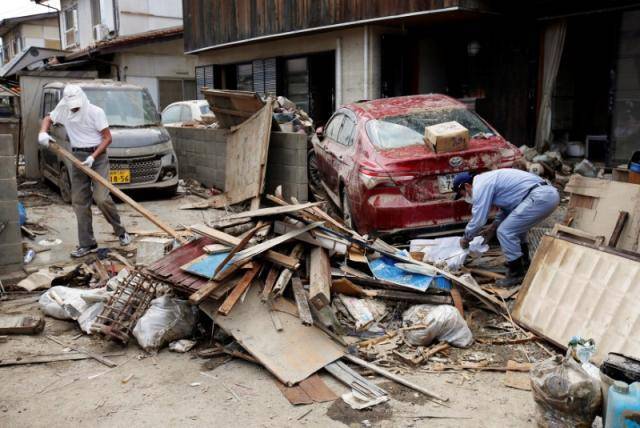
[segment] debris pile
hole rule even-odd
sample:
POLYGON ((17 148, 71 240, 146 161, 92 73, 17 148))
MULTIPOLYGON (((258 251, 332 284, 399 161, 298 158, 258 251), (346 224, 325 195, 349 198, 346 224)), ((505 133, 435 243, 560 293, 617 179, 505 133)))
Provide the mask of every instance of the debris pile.
POLYGON ((297 107, 297 105, 287 98, 283 96, 277 96, 273 106, 273 116, 283 132, 293 132, 306 134, 309 139, 315 134, 314 125, 313 121, 305 111, 297 107))

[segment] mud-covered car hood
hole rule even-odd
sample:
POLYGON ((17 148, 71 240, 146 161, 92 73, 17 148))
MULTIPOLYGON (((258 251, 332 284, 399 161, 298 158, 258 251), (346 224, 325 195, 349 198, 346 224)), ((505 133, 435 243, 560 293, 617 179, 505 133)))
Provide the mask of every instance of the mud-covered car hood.
POLYGON ((150 146, 166 142, 170 140, 170 135, 164 127, 158 126, 149 126, 151 127, 133 128, 127 128, 111 127, 112 143, 110 147, 115 148, 130 148, 150 146))

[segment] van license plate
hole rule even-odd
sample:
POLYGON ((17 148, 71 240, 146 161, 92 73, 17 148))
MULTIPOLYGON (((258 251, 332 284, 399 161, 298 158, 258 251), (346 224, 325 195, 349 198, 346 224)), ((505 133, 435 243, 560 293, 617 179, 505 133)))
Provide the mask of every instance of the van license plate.
POLYGON ((130 170, 128 169, 122 169, 118 170, 111 170, 110 173, 110 179, 111 183, 116 184, 121 184, 130 183, 131 181, 131 177, 130 170))
POLYGON ((453 174, 448 174, 450 175, 446 175, 438 176, 438 185, 440 193, 449 193, 453 191, 453 183, 455 175, 453 174))

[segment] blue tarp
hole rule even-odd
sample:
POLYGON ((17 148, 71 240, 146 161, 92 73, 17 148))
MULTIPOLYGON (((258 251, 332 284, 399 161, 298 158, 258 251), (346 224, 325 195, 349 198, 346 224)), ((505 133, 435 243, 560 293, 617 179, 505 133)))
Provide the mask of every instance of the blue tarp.
MULTIPOLYGON (((410 273, 395 266, 396 261, 386 256, 373 260, 369 260, 369 267, 375 278, 395 283, 395 284, 423 292, 431 287, 443 290, 451 290, 451 284, 448 279, 440 276, 430 276, 414 273, 410 273)), ((404 251, 400 253, 407 257, 411 257, 404 251)))

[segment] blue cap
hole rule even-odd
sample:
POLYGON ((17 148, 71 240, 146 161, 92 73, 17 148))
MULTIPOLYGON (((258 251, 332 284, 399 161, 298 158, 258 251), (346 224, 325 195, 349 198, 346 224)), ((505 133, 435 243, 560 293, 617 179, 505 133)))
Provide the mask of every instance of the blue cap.
POLYGON ((454 178, 452 189, 456 194, 455 199, 459 199, 461 196, 460 191, 463 185, 468 183, 472 183, 474 174, 467 172, 462 172, 457 174, 454 178))

